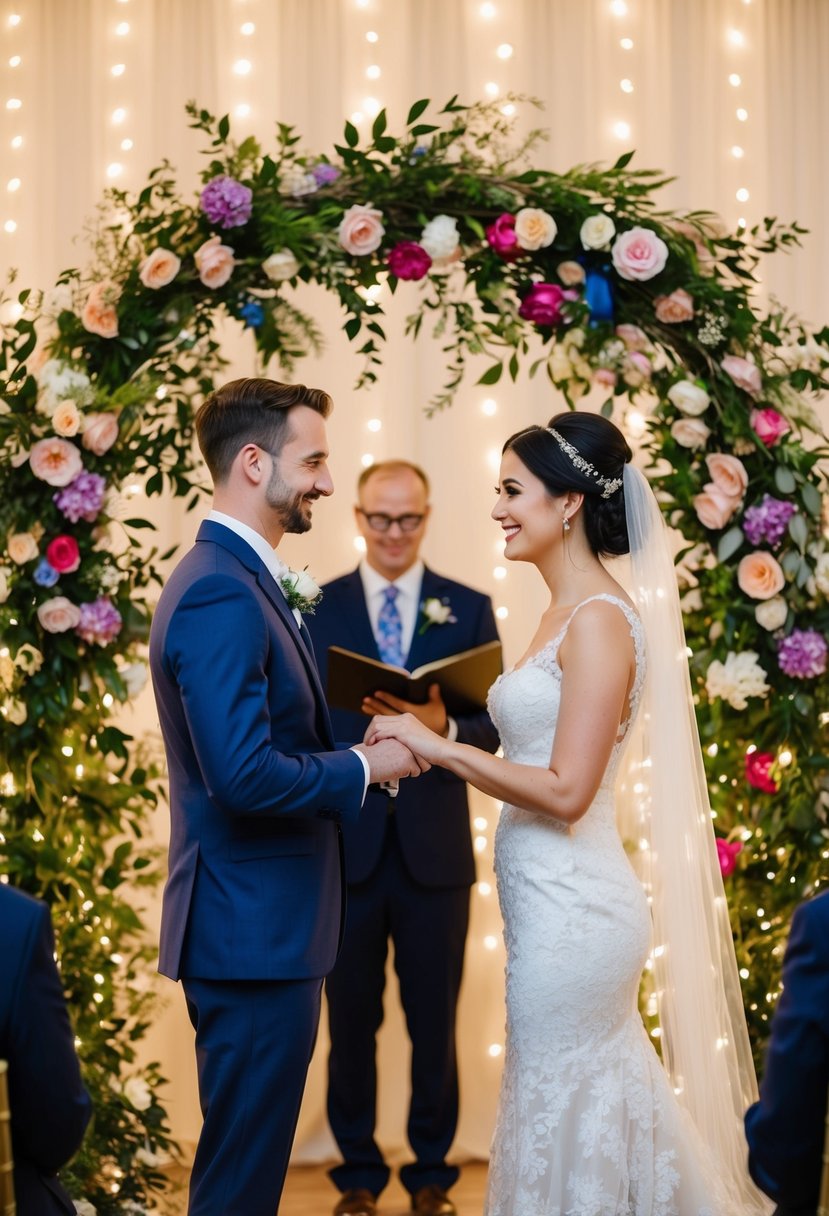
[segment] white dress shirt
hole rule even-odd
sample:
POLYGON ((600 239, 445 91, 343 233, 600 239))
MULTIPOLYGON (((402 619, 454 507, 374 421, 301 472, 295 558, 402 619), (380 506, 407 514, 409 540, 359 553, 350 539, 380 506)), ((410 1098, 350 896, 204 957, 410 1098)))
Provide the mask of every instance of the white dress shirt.
MULTIPOLYGON (((236 518, 214 509, 206 516, 208 521, 215 522, 231 530, 248 544, 261 560, 274 579, 278 588, 282 592, 281 579, 288 573, 289 569, 263 535, 236 518)), ((368 787, 370 772, 368 761, 362 753, 353 749, 363 768, 365 782, 363 799, 368 787)), ((298 626, 302 626, 302 618, 299 609, 291 608, 298 626)))

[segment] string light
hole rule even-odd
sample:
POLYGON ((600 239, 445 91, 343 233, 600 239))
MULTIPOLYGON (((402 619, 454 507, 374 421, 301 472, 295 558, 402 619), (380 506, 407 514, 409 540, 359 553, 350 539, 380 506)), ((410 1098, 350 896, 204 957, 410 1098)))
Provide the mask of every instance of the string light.
POLYGON ((501 43, 496 49, 496 54, 499 59, 506 60, 510 59, 514 53, 514 49, 511 43, 501 43))

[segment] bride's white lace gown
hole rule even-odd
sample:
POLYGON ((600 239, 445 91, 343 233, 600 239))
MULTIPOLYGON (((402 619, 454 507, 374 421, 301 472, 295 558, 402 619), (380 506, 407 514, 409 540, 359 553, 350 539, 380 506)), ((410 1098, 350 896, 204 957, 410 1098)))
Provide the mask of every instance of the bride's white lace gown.
MULTIPOLYGON (((615 603, 628 619, 636 652, 636 676, 630 696, 630 710, 597 794, 587 813, 571 827, 563 827, 548 817, 505 804, 495 837, 495 865, 506 941, 507 1044, 485 1211, 488 1216, 738 1216, 722 1208, 689 1120, 679 1106, 636 1008, 640 979, 649 949, 650 921, 646 897, 626 855, 614 820, 614 777, 628 727, 638 709, 644 675, 644 640, 639 616, 621 599, 603 594, 592 598, 615 603)), ((505 757, 515 762, 548 767, 562 688, 557 652, 574 612, 556 638, 522 665, 503 674, 489 692, 489 710, 500 734, 505 757)))

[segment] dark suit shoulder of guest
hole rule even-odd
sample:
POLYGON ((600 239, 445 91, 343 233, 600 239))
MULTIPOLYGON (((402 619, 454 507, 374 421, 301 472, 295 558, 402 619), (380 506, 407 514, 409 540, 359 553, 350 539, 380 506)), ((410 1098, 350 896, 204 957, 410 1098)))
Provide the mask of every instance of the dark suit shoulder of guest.
MULTIPOLYGON (((402 781, 394 808, 399 840, 405 862, 414 880, 430 886, 469 886, 475 879, 474 853, 471 840, 466 783, 446 770, 435 767, 415 781, 402 781)), ((430 625, 422 631, 417 624, 406 663, 409 670, 499 638, 491 602, 487 595, 425 568, 424 572, 419 601, 434 598, 448 603, 455 621, 430 625)), ((337 645, 379 660, 359 570, 355 570, 326 584, 314 615, 308 619, 323 685, 327 678, 328 646, 337 645)), ((358 821, 343 825, 348 883, 362 882, 377 866, 382 851, 388 803, 386 796, 370 791, 358 821)), ((459 741, 493 752, 499 746, 498 734, 485 710, 457 717, 459 741)), ((330 715, 337 740, 350 745, 362 739, 369 720, 364 715, 333 709, 330 715)))
POLYGON ((829 1085, 829 891, 799 906, 795 912, 783 964, 783 989, 773 1020, 759 1100, 746 1114, 746 1132, 750 1151, 749 1166, 756 1183, 780 1205, 781 1213, 814 1212, 817 1207, 829 1085))
POLYGON ((54 955, 54 941, 48 905, 8 886, 0 884, 0 937, 3 943, 0 967, 0 1058, 8 1059, 8 1080, 14 1162, 14 1177, 18 1216, 50 1216, 57 1213, 72 1213, 76 1210, 55 1175, 78 1150, 91 1113, 91 1101, 83 1085, 72 1031, 54 955))
POLYGON ((151 628, 150 665, 168 762, 171 820, 168 879, 164 890, 159 968, 165 976, 216 979, 304 979, 324 976, 336 960, 342 919, 340 820, 359 815, 366 781, 360 758, 336 747, 314 658, 272 576, 249 544, 222 524, 208 520, 162 590, 151 628))

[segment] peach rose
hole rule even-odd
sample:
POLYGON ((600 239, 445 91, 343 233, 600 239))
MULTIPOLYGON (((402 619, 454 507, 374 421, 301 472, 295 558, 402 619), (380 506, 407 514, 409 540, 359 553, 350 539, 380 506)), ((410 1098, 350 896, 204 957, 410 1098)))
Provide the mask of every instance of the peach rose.
POLYGON ((721 366, 736 385, 754 396, 759 395, 762 387, 761 375, 757 366, 752 362, 742 357, 729 355, 722 359, 721 366))
POLYGON ((35 476, 51 485, 60 487, 67 485, 81 472, 83 467, 80 453, 74 445, 61 438, 47 438, 37 442, 32 448, 29 454, 30 467, 35 476))
POLYGON ((742 591, 752 598, 762 600, 773 599, 785 586, 785 579, 782 568, 771 554, 759 550, 742 558, 739 564, 737 573, 738 583, 742 591))
POLYGON ((712 530, 720 530, 727 524, 739 506, 739 500, 722 492, 714 483, 708 483, 704 488, 703 492, 695 496, 693 500, 694 507, 698 517, 703 526, 712 530))
POLYGON ((620 234, 613 245, 611 253, 613 265, 621 278, 631 281, 647 281, 659 274, 665 267, 668 256, 668 248, 664 241, 652 230, 641 227, 635 227, 620 234))
POLYGON ((82 325, 88 331, 107 339, 115 338, 118 334, 118 321, 116 307, 120 292, 112 281, 101 281, 92 286, 81 316, 82 325))
POLYGON ((385 231, 382 221, 383 217, 382 212, 367 205, 354 204, 345 212, 338 228, 338 238, 341 246, 349 253, 356 256, 364 256, 375 251, 381 244, 385 231))
POLYGON ((217 235, 207 240, 195 253, 194 258, 201 282, 208 288, 218 288, 227 283, 231 276, 235 265, 234 251, 232 247, 227 246, 221 243, 221 238, 217 235))
POLYGON ((711 432, 705 423, 700 418, 682 418, 675 421, 671 428, 671 433, 676 442, 685 448, 696 449, 704 447, 711 432))
POLYGON ((747 487, 748 477, 745 469, 740 460, 733 456, 720 453, 715 453, 707 456, 706 461, 709 473, 715 486, 723 493, 737 500, 741 499, 747 487))
POLYGON ((79 429, 81 420, 80 413, 74 400, 68 399, 59 403, 52 416, 52 424, 55 431, 59 436, 68 437, 75 435, 79 429))
POLYGON ((42 627, 46 632, 53 633, 65 632, 76 627, 79 623, 81 618, 80 609, 64 596, 56 596, 40 604, 37 610, 37 617, 42 627))
POLYGON ((515 219, 515 234, 518 245, 524 250, 533 251, 551 246, 557 233, 557 224, 551 215, 543 210, 536 208, 522 208, 517 213, 515 219))
POLYGON ((674 324, 684 322, 693 318, 694 310, 692 297, 683 289, 678 289, 667 296, 658 296, 655 301, 655 314, 658 320, 664 323, 674 324))
POLYGON ((7 550, 10 559, 18 565, 24 564, 34 559, 38 554, 38 547, 34 536, 29 532, 14 533, 8 537, 7 550))
POLYGON ((180 270, 181 264, 180 258, 169 250, 158 247, 146 258, 141 267, 139 277, 144 286, 155 291, 171 283, 180 270))
POLYGON ((118 436, 119 431, 117 415, 106 412, 102 413, 90 414, 85 422, 82 438, 83 447, 97 456, 101 456, 112 447, 118 436))
POLYGON ((581 284, 585 281, 585 270, 577 261, 568 260, 560 263, 557 269, 557 273, 562 283, 569 287, 577 286, 581 284))
POLYGON ((615 329, 615 334, 624 344, 628 350, 643 351, 647 349, 650 345, 649 339, 643 330, 639 326, 627 323, 619 324, 615 329))

